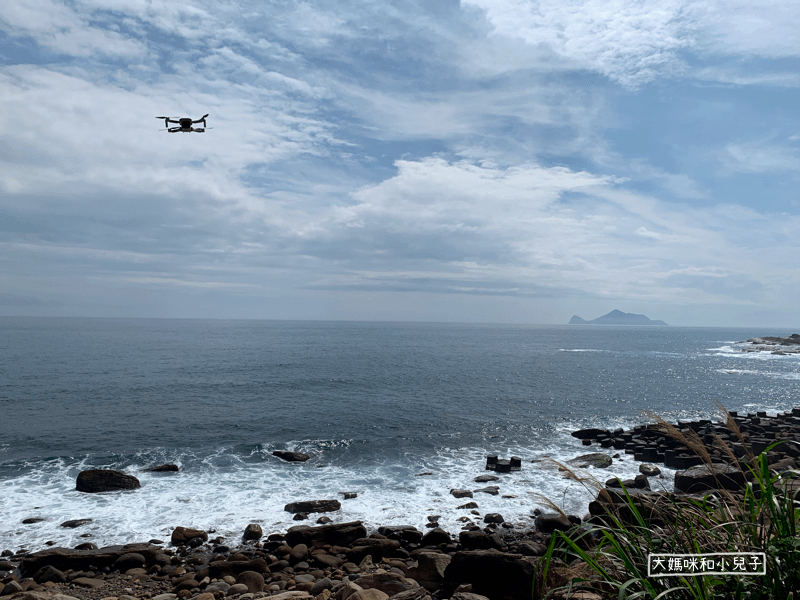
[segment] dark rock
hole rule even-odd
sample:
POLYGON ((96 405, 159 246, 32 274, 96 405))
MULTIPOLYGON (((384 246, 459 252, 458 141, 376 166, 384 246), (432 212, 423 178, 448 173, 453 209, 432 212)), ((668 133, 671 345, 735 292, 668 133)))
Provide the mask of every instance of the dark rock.
POLYGON ((333 522, 332 519, 326 516, 322 516, 316 520, 316 523, 322 525, 329 524, 333 522))
POLYGON ((97 550, 98 546, 95 544, 91 542, 85 542, 75 546, 74 550, 97 550))
POLYGON ((414 580, 421 586, 430 591, 438 590, 445 582, 444 573, 451 560, 451 556, 446 554, 429 552, 423 552, 417 555, 417 567, 409 569, 407 575, 408 579, 414 580))
POLYGON ((475 493, 481 492, 482 493, 486 493, 492 495, 498 495, 499 493, 499 487, 497 486, 487 486, 487 487, 474 490, 475 493))
POLYGON ((242 571, 236 578, 236 583, 246 585, 249 593, 259 593, 263 591, 265 581, 263 576, 261 573, 253 571, 242 571))
POLYGON ((504 522, 504 518, 498 513, 487 513, 484 518, 484 523, 495 523, 499 524, 504 522))
POLYGON ((22 524, 33 524, 45 521, 45 519, 41 517, 30 517, 32 518, 27 518, 22 521, 22 524))
POLYGON ((657 466, 650 464, 640 464, 639 469, 640 473, 648 477, 657 476, 661 474, 661 470, 657 466))
POLYGON ((308 546, 315 546, 320 547, 326 544, 333 546, 348 546, 358 539, 367 536, 366 530, 360 521, 326 525, 317 527, 297 526, 289 529, 285 537, 287 544, 291 546, 304 543, 308 546))
POLYGON ((354 541, 352 547, 346 551, 347 560, 357 563, 361 561, 368 555, 372 557, 373 561, 378 561, 392 553, 400 547, 400 542, 396 540, 367 538, 361 538, 354 541))
POLYGON ((93 519, 76 519, 74 520, 70 520, 63 522, 60 526, 64 528, 76 528, 85 524, 91 523, 93 519))
POLYGON ((341 568, 345 561, 344 559, 328 554, 316 553, 312 555, 312 558, 316 563, 324 568, 330 568, 334 570, 341 568))
POLYGON ((590 466, 598 468, 606 468, 612 465, 612 458, 606 454, 600 453, 591 453, 589 454, 582 455, 567 461, 566 464, 578 468, 586 468, 590 466))
POLYGON ((592 428, 584 429, 572 432, 572 436, 582 440, 589 439, 594 439, 598 437, 598 435, 605 433, 609 433, 607 429, 592 428))
POLYGON ((65 574, 61 571, 50 565, 46 565, 34 574, 33 579, 36 582, 40 584, 47 582, 60 583, 64 583, 67 579, 65 574))
POLYGON ((551 533, 556 530, 566 531, 572 528, 573 524, 567 517, 557 513, 544 513, 537 516, 534 522, 537 529, 538 529, 544 533, 551 533))
POLYGON ((445 580, 454 588, 463 583, 470 583, 476 593, 484 595, 493 600, 516 600, 522 598, 531 598, 535 568, 539 559, 515 554, 502 553, 495 550, 469 550, 456 552, 445 571, 445 580))
POLYGON ((533 541, 526 541, 521 543, 517 547, 516 552, 526 556, 542 556, 547 552, 547 547, 543 544, 533 541))
POLYGON ((415 582, 400 575, 390 572, 372 573, 358 578, 357 583, 363 590, 375 589, 383 592, 389 596, 408 591, 417 586, 415 582))
POLYGON ((458 506, 457 509, 476 509, 478 508, 478 504, 474 502, 468 502, 468 503, 458 506))
POLYGON ((143 555, 148 562, 163 550, 157 546, 146 544, 128 544, 123 546, 111 546, 102 548, 98 550, 76 550, 61 548, 53 548, 30 554, 23 558, 20 569, 23 576, 29 576, 46 565, 50 565, 62 571, 70 570, 75 571, 87 570, 91 567, 100 569, 111 566, 122 554, 133 552, 143 555))
POLYGON ((437 546, 441 544, 448 544, 452 543, 452 539, 449 533, 439 528, 435 528, 425 534, 419 543, 423 546, 437 546))
POLYGON ((325 590, 330 590, 333 586, 333 582, 328 577, 324 577, 317 580, 309 592, 311 596, 316 596, 321 593, 325 590))
POLYGON ((171 543, 174 545, 183 545, 193 538, 200 537, 204 541, 208 541, 208 534, 202 530, 189 528, 178 526, 173 531, 171 535, 171 543))
POLYGON ((338 500, 332 499, 334 500, 322 500, 302 501, 290 503, 284 506, 284 510, 291 513, 297 513, 301 512, 305 513, 322 512, 329 512, 336 511, 341 509, 341 505, 338 500))
POLYGON ((149 472, 179 472, 179 467, 174 464, 165 464, 161 465, 144 469, 142 471, 149 472))
POLYGON ((301 462, 309 460, 310 456, 307 454, 297 452, 283 451, 276 450, 271 454, 286 461, 293 462, 301 462))
POLYGON ((141 487, 139 480, 135 477, 116 470, 98 469, 91 469, 80 472, 76 480, 76 490, 81 492, 92 493, 137 489, 141 487))
POLYGON ((500 478, 496 476, 486 474, 488 475, 482 475, 475 478, 474 481, 480 483, 485 483, 493 481, 498 481, 500 478))
POLYGON ((289 555, 289 559, 290 564, 295 564, 307 560, 309 556, 308 548, 306 544, 301 543, 293 547, 289 555))
MULTIPOLYGON (((269 573, 270 569, 263 558, 259 558, 247 561, 212 561, 208 567, 208 576, 211 578, 221 579, 228 575, 235 576, 245 571, 253 571, 259 573, 269 573)), ((289 566, 287 561, 285 566, 289 566)))
POLYGON ((462 489, 451 489, 450 494, 457 498, 462 498, 466 497, 473 498, 473 492, 468 490, 462 489))
POLYGON ((141 554, 132 552, 121 555, 112 565, 112 569, 118 570, 123 573, 130 569, 144 567, 146 563, 146 558, 141 554))
POLYGON ((355 492, 342 492, 343 496, 345 500, 357 498, 358 494, 355 492))
POLYGON ((307 513, 303 512, 299 512, 295 514, 294 515, 293 520, 298 521, 302 520, 306 520, 309 518, 307 513))
POLYGON ((498 534, 489 534, 479 529, 470 531, 462 531, 459 535, 459 541, 464 548, 469 550, 486 549, 502 549, 503 543, 498 534))
POLYGON ((263 535, 263 531, 260 525, 250 523, 245 529, 243 535, 243 539, 248 540, 256 540, 260 539, 263 535))
POLYGON ((676 491, 687 492, 696 492, 711 489, 741 490, 745 485, 745 477, 742 471, 732 466, 723 464, 710 465, 703 465, 692 467, 684 471, 676 471, 674 484, 676 491))

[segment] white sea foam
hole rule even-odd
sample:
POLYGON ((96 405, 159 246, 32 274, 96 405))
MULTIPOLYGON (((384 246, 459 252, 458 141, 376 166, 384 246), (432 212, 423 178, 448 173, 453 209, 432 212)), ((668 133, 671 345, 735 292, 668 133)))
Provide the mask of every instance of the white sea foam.
MULTIPOLYGON (((315 465, 310 463, 286 463, 272 459, 248 464, 224 449, 176 473, 148 473, 133 467, 126 470, 140 479, 142 486, 139 490, 106 494, 86 494, 75 491, 75 478, 84 464, 59 460, 45 462, 19 476, 0 480, 0 549, 41 549, 48 540, 69 548, 87 540, 80 535, 89 533, 98 546, 154 539, 169 540, 171 529, 179 525, 213 530, 234 545, 248 523, 258 523, 268 532, 284 531, 297 523, 283 505, 296 500, 339 498, 343 509, 327 515, 337 521, 361 520, 370 531, 381 525, 410 524, 424 530, 427 515, 441 515, 439 525, 455 535, 463 526, 456 519, 465 514, 478 520, 466 510, 455 508, 471 499, 456 499, 449 493, 452 488, 476 489, 498 484, 501 495, 475 494, 481 515, 497 511, 516 526, 531 527, 531 513, 536 506, 547 510, 542 498, 547 497, 568 513, 583 516, 596 492, 568 479, 548 462, 531 463, 531 459, 549 456, 561 460, 600 449, 582 448, 565 432, 551 445, 539 448, 502 448, 444 449, 425 460, 410 456, 390 464, 315 465), (522 471, 499 475, 499 482, 474 483, 475 476, 485 474, 485 455, 497 452, 501 457, 522 456, 522 471), (60 528, 60 522, 91 517, 92 523, 73 529, 60 528), (46 521, 23 526, 22 519, 39 516, 46 521), (358 498, 343 500, 343 491, 356 491, 358 498)), ((610 477, 633 478, 638 471, 638 463, 623 454, 610 469, 589 469, 585 472, 602 483, 610 477)), ((664 469, 666 477, 653 483, 673 481, 670 470, 664 469)))

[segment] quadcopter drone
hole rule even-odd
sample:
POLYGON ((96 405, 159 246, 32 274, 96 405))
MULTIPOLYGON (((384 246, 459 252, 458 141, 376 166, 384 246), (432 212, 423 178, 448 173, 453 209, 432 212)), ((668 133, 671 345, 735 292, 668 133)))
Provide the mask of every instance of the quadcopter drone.
POLYGON ((207 114, 197 120, 193 120, 190 118, 181 118, 159 117, 155 117, 158 119, 164 119, 166 130, 171 133, 182 132, 192 132, 203 133, 206 129, 206 119, 209 115, 207 114), (203 122, 203 128, 196 128, 192 127, 193 124, 203 122), (170 127, 169 123, 174 123, 179 125, 176 127, 170 127))

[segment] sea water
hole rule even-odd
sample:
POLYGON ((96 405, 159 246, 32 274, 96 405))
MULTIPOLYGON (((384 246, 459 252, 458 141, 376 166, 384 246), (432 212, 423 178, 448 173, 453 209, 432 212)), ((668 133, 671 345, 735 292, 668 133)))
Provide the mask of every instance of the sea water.
MULTIPOLYGON (((717 402, 730 410, 779 412, 799 405, 800 356, 741 352, 748 337, 791 334, 790 330, 348 322, 26 318, 0 318, 0 549, 41 549, 48 540, 67 547, 89 540, 101 545, 168 538, 177 525, 212 530, 235 545, 248 523, 258 523, 268 532, 281 532, 298 523, 283 507, 294 500, 340 499, 342 510, 327 514, 336 521, 362 520, 366 526, 410 524, 423 529, 428 516, 440 515, 439 524, 452 533, 460 531, 463 502, 450 494, 451 488, 479 489, 487 454, 522 457, 522 471, 499 475, 500 495, 474 494, 481 514, 497 512, 516 527, 530 527, 532 509, 552 504, 582 517, 595 493, 590 481, 634 477, 639 465, 623 453, 609 469, 586 469, 586 483, 568 479, 549 459, 564 461, 589 451, 619 452, 582 445, 569 433, 583 427, 627 428, 650 421, 650 412, 672 421, 718 417, 717 402), (76 475, 88 467, 117 469, 136 476, 143 487, 134 491, 90 495, 75 491, 76 475), (308 462, 290 464, 271 455, 277 448, 310 454, 308 462), (142 469, 166 463, 178 464, 179 473, 149 473, 142 469), (85 517, 93 521, 74 530, 61 527, 62 522, 85 517), (43 517, 42 523, 22 524, 29 517, 43 517), (344 491, 358 493, 355 499, 343 500, 344 491)), ((650 480, 653 489, 670 489, 674 472, 662 467, 663 477, 650 480)))

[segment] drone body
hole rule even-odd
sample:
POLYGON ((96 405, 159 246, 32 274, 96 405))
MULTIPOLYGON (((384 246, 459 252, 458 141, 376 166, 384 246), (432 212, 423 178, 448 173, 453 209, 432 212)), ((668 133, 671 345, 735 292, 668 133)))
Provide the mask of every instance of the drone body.
POLYGON ((169 133, 184 132, 186 133, 191 132, 204 133, 206 128, 206 119, 209 115, 207 114, 197 120, 193 120, 190 118, 182 118, 156 117, 156 118, 165 120, 165 125, 166 129, 169 133), (203 126, 202 128, 194 128, 193 124, 202 122, 203 126), (170 122, 179 125, 176 127, 170 127, 170 122))

